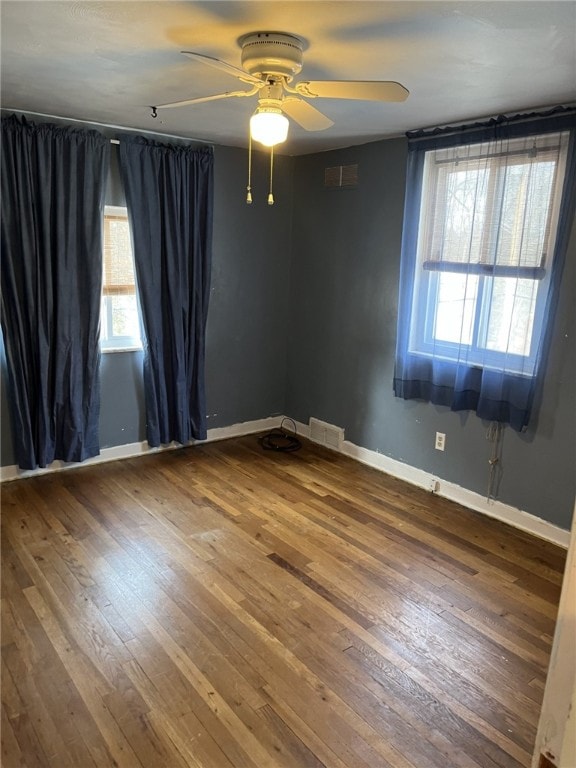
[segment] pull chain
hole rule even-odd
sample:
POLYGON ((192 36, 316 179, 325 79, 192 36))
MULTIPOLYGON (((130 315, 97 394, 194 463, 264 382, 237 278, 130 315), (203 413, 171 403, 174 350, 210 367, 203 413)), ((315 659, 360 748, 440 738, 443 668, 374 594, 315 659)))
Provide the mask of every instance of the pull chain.
POLYGON ((268 205, 274 205, 273 188, 273 168, 274 148, 273 144, 270 149, 270 186, 268 198, 268 205))
POLYGON ((246 204, 252 204, 251 181, 252 159, 252 140, 251 133, 249 130, 249 144, 248 167, 248 180, 247 189, 246 204))

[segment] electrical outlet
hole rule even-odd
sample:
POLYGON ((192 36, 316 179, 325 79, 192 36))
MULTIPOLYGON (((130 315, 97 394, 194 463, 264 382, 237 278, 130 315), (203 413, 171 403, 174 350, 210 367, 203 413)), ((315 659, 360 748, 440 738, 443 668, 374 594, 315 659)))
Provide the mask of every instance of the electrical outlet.
POLYGON ((436 432, 435 445, 435 449, 437 450, 444 451, 445 449, 445 443, 446 437, 445 433, 436 432))

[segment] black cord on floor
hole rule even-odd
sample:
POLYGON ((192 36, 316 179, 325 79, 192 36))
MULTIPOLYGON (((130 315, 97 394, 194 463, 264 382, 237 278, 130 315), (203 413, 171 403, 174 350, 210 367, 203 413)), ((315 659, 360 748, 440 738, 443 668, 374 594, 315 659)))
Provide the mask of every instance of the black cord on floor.
POLYGON ((284 418, 281 423, 280 427, 272 430, 268 433, 258 438, 258 440, 263 449, 267 450, 271 450, 279 452, 292 452, 298 450, 302 447, 301 441, 297 437, 296 426, 294 421, 288 418, 284 418), (283 428, 286 421, 291 422, 293 429, 293 433, 288 432, 283 428))

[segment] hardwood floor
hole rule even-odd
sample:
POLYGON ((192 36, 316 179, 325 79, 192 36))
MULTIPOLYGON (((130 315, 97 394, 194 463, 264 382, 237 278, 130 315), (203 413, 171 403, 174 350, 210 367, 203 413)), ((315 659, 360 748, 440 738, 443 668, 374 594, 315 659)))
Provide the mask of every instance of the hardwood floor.
POLYGON ((300 452, 285 455, 262 451, 253 436, 7 483, 2 490, 2 761, 3 767, 95 768, 273 767, 296 768, 480 768, 529 766, 553 634, 565 553, 560 549, 306 442, 300 452))

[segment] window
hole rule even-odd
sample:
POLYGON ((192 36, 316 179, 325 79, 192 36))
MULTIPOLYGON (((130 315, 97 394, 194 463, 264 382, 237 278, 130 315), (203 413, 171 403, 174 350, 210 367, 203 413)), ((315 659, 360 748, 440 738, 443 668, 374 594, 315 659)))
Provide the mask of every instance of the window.
POLYGON ((553 256, 569 133, 562 132, 513 139, 497 146, 489 142, 429 151, 425 153, 409 350, 418 354, 439 356, 449 360, 465 360, 469 364, 530 375, 534 373, 553 256))
POLYGON ((138 307, 135 283, 133 259, 127 212, 125 208, 106 206, 104 221, 103 284, 101 318, 101 350, 137 349, 141 347, 138 307))
POLYGON ((482 419, 508 424, 520 432, 530 420, 538 383, 543 375, 576 200, 576 189, 572 183, 576 169, 576 109, 559 107, 547 113, 494 118, 484 123, 408 133, 407 181, 403 228, 394 383, 396 397, 423 400, 458 411, 472 410, 482 419))

